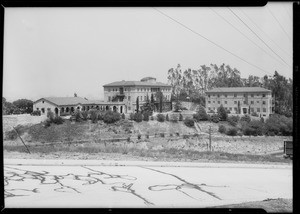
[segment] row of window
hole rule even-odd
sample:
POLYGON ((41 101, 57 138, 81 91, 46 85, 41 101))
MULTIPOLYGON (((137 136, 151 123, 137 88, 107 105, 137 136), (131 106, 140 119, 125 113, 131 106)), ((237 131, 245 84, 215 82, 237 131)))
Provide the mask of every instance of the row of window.
MULTIPOLYGON (((165 92, 170 92, 171 90, 172 89, 163 88, 124 88, 124 91, 129 91, 127 92, 134 91, 136 89, 138 93, 139 92, 151 92, 149 91, 154 92, 160 91, 165 92)), ((113 91, 111 92, 118 92, 119 90, 119 88, 108 88, 107 91, 109 92, 113 91)))
MULTIPOLYGON (((147 100, 147 96, 136 96, 139 97, 139 100, 142 101, 144 100, 145 102, 147 100)), ((125 96, 124 99, 128 99, 129 102, 131 100, 131 96, 125 96)), ((166 97, 167 101, 170 97, 170 95, 165 95, 165 99, 166 97)), ((108 96, 108 101, 110 102, 112 98, 111 96, 108 96)))
MULTIPOLYGON (((234 111, 238 112, 237 111, 237 107, 232 108, 232 107, 227 108, 226 106, 225 109, 226 110, 230 110, 231 112, 234 108, 234 111)), ((216 108, 214 107, 210 108, 212 107, 208 107, 208 110, 216 110, 216 108)), ((256 112, 260 112, 261 109, 259 107, 258 109, 257 107, 256 112)), ((250 111, 253 112, 254 112, 255 109, 254 108, 250 108, 250 111)), ((263 112, 266 112, 266 108, 262 108, 262 113, 263 112)))
MULTIPOLYGON (((228 97, 228 95, 226 94, 220 94, 222 95, 218 94, 215 96, 220 97, 221 96, 228 97)), ((210 95, 207 96, 210 97, 212 96, 213 97, 216 95, 214 94, 210 95)), ((256 96, 254 94, 250 94, 251 98, 252 97, 256 96)), ((256 94, 257 97, 260 97, 261 95, 261 94, 256 94)), ((237 97, 237 94, 233 94, 233 97, 237 97)), ((262 97, 266 97, 266 94, 262 94, 262 96, 262 97)), ((244 97, 247 97, 247 94, 243 94, 244 97)))
MULTIPOLYGON (((266 103, 266 101, 262 101, 262 104, 265 105, 266 103)), ((254 101, 250 101, 250 104, 254 104, 254 101)), ((245 104, 247 104, 247 102, 245 101, 242 102, 245 104)), ((260 102, 261 101, 257 101, 255 102, 259 104, 260 102)), ((219 104, 222 102, 218 101, 216 102, 219 104)), ((224 104, 227 104, 227 101, 224 101, 224 104)), ((234 101, 234 104, 237 104, 237 101, 234 101)), ((211 101, 209 101, 208 102, 210 105, 211 101)), ((211 103, 215 103, 215 101, 212 101, 213 102, 211 103)))

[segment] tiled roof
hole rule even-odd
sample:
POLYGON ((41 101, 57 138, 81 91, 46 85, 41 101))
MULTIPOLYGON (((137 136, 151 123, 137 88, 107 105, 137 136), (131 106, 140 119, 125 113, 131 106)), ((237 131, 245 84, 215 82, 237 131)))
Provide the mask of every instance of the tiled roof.
POLYGON ((216 88, 206 91, 206 93, 224 92, 230 93, 237 92, 270 92, 272 91, 264 88, 258 87, 219 87, 221 88, 216 88))
POLYGON ((112 86, 165 86, 172 87, 169 85, 164 83, 158 82, 150 82, 134 81, 118 81, 116 82, 111 83, 104 85, 103 86, 103 87, 112 86))
POLYGON ((35 103, 39 102, 37 101, 45 100, 56 105, 60 106, 69 105, 86 104, 102 104, 103 102, 104 101, 96 100, 87 100, 83 98, 79 97, 44 97, 46 98, 42 98, 34 102, 35 103))

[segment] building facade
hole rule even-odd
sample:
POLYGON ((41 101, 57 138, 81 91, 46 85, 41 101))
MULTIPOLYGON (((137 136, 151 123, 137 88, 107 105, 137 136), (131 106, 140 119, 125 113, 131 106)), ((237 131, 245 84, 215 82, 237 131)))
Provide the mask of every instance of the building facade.
POLYGON ((217 112, 218 107, 222 106, 228 111, 232 114, 251 114, 255 112, 262 117, 268 117, 274 113, 274 100, 271 91, 264 88, 258 87, 233 87, 229 88, 215 88, 206 92, 206 112, 217 112))
POLYGON ((111 110, 116 111, 120 113, 128 113, 135 112, 136 108, 136 101, 138 97, 140 109, 147 99, 151 100, 151 95, 153 94, 155 100, 155 93, 159 91, 163 92, 164 100, 169 102, 171 98, 171 86, 163 83, 157 82, 155 78, 151 77, 147 77, 142 79, 139 81, 123 81, 115 82, 108 84, 104 85, 104 101, 98 100, 88 100, 88 99, 75 96, 73 97, 50 97, 42 98, 38 100, 33 103, 33 110, 40 110, 43 115, 47 114, 47 111, 50 110, 57 115, 61 116, 68 115, 72 114, 75 110, 88 110, 94 108, 100 110, 111 110))
POLYGON ((143 104, 148 100, 146 99, 151 99, 152 93, 155 99, 156 92, 161 91, 164 97, 164 101, 171 101, 171 86, 160 82, 156 82, 156 79, 152 77, 146 77, 138 81, 119 81, 104 85, 104 101, 111 103, 123 103, 125 106, 125 112, 128 113, 134 112, 136 109, 136 103, 137 97, 139 100, 139 108, 141 108, 143 104))

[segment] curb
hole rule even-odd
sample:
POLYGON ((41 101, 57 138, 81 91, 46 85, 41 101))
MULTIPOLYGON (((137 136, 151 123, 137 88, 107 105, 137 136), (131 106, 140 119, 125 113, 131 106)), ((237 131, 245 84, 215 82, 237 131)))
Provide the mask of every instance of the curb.
POLYGON ((290 164, 263 164, 229 163, 209 163, 173 162, 165 162, 143 161, 123 161, 101 160, 64 160, 42 159, 44 160, 38 159, 4 159, 4 165, 8 165, 31 166, 79 166, 83 165, 94 166, 133 166, 137 167, 137 166, 160 167, 185 167, 208 168, 251 168, 274 169, 291 169, 294 167, 290 164))

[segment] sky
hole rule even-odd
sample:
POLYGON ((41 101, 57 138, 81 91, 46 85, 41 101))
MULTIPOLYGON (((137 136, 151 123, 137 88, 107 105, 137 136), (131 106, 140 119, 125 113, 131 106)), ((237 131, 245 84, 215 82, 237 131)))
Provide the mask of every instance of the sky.
POLYGON ((22 98, 34 100, 44 97, 55 96, 60 97, 76 95, 90 99, 104 99, 103 85, 116 81, 127 80, 134 80, 138 81, 144 77, 151 76, 162 82, 167 83, 167 76, 168 70, 180 64, 182 69, 199 69, 201 65, 220 64, 225 63, 240 71, 243 78, 253 75, 261 77, 265 75, 273 75, 275 70, 288 78, 292 78, 292 44, 293 38, 292 3, 274 2, 262 7, 238 7, 230 8, 216 7, 212 8, 204 7, 177 7, 105 8, 5 8, 4 35, 3 92, 3 96, 10 102, 22 98))

